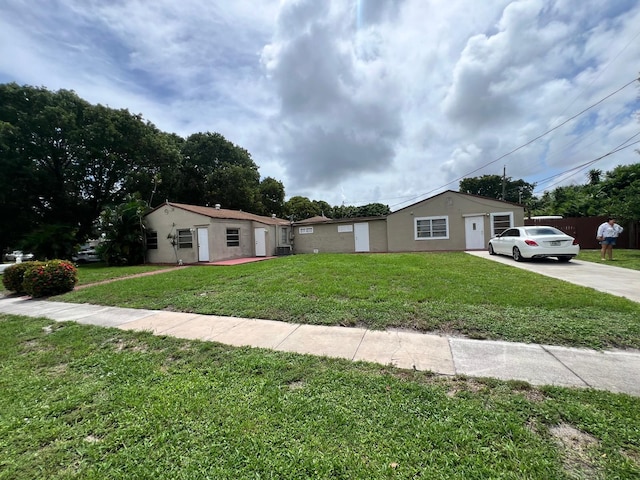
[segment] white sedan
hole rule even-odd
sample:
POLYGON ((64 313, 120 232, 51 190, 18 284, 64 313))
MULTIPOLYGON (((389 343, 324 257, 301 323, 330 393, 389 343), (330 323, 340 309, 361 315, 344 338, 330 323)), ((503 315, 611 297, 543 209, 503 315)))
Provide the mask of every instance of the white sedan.
POLYGON ((517 261, 534 258, 557 257, 558 261, 568 262, 579 253, 580 248, 576 239, 553 227, 547 226, 525 226, 506 229, 503 233, 489 240, 488 250, 491 255, 502 254, 511 256, 517 261))

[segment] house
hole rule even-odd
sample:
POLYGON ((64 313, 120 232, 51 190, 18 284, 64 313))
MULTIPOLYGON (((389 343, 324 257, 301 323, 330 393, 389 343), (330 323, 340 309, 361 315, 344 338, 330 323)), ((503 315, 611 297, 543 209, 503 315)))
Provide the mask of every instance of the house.
POLYGON ((318 216, 294 223, 293 229, 294 243, 294 253, 320 253, 388 252, 386 217, 349 218, 332 220, 323 216, 318 216))
POLYGON ((486 248, 490 238, 513 226, 520 226, 524 224, 524 206, 491 198, 484 197, 449 190, 394 212, 387 216, 388 243, 390 252, 411 251, 440 251, 445 250, 458 251, 480 249, 486 248))
POLYGON ((310 253, 327 252, 338 253, 371 252, 449 251, 484 249, 491 237, 512 226, 524 224, 524 206, 495 199, 448 190, 442 193, 416 203, 385 216, 332 220, 325 217, 315 217, 293 223, 294 253, 310 253))
POLYGON ((219 205, 212 207, 175 203, 167 201, 146 214, 143 220, 146 234, 147 262, 152 263, 184 263, 211 262, 236 258, 273 256, 277 254, 289 253, 291 250, 289 221, 272 216, 268 217, 235 210, 224 209, 219 205))

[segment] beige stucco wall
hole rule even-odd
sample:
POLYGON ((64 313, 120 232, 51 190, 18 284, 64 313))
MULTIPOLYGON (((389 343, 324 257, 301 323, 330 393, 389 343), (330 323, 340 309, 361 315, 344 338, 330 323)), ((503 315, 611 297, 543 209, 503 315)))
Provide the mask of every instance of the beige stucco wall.
POLYGON ((386 225, 384 219, 376 220, 368 220, 358 221, 354 219, 353 223, 349 222, 323 223, 313 224, 297 225, 293 228, 294 236, 294 252, 298 254, 305 253, 315 253, 316 249, 319 253, 355 253, 354 223, 368 223, 369 227, 369 252, 387 252, 387 238, 386 225), (303 234, 299 233, 301 228, 313 227, 313 233, 303 234), (351 226, 351 232, 338 232, 338 226, 342 227, 351 226))
POLYGON ((180 259, 185 264, 198 262, 197 228, 207 228, 208 232, 209 256, 209 261, 215 261, 235 258, 250 257, 255 256, 255 228, 266 228, 266 251, 268 256, 275 255, 277 246, 281 245, 280 226, 267 225, 257 222, 248 220, 216 219, 177 208, 168 206, 154 211, 147 215, 144 222, 147 229, 158 233, 158 250, 151 249, 147 251, 147 261, 151 263, 177 263, 180 259), (192 248, 174 248, 167 237, 183 229, 194 229, 192 248), (240 247, 227 247, 227 228, 239 229, 240 239, 240 247))
POLYGON ((465 216, 476 215, 484 217, 484 240, 485 247, 491 236, 491 214, 513 212, 513 225, 523 225, 524 219, 524 208, 519 206, 489 199, 460 194, 453 192, 447 192, 391 214, 387 218, 388 248, 390 252, 417 251, 466 250, 465 227, 465 216), (415 218, 424 217, 439 217, 447 215, 449 227, 449 239, 415 239, 415 218))

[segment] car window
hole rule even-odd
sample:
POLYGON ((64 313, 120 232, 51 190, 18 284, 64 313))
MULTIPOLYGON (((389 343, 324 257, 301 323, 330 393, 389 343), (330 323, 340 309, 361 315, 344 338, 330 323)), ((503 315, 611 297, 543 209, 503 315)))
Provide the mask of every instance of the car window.
POLYGON ((519 230, 515 229, 508 229, 500 236, 505 237, 516 237, 520 236, 520 234, 519 230))
POLYGON ((532 236, 541 235, 564 235, 564 233, 557 229, 552 227, 536 227, 534 228, 529 228, 526 230, 528 235, 534 235, 532 236))

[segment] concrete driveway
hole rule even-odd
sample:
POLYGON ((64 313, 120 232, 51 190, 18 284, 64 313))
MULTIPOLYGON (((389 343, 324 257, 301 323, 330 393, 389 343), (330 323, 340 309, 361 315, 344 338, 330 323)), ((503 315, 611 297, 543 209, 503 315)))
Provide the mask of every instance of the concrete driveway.
POLYGON ((640 271, 622 268, 614 266, 615 261, 611 263, 603 262, 603 264, 572 259, 569 263, 562 263, 554 259, 538 259, 521 262, 517 262, 510 257, 499 255, 489 255, 488 251, 470 251, 465 252, 472 255, 562 280, 628 299, 640 303, 640 271))

